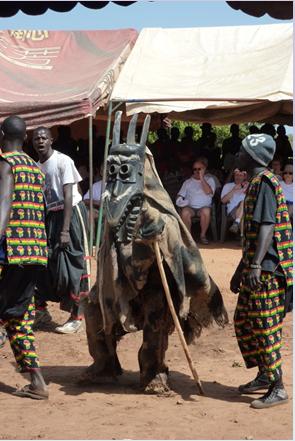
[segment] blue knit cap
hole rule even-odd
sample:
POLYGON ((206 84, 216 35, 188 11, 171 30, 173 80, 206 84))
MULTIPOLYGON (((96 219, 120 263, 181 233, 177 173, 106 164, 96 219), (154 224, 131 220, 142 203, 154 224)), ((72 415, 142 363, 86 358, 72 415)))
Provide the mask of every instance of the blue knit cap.
POLYGON ((257 162, 262 165, 267 167, 272 160, 276 149, 276 144, 272 136, 262 133, 257 134, 251 134, 245 137, 242 142, 242 145, 246 152, 257 162))

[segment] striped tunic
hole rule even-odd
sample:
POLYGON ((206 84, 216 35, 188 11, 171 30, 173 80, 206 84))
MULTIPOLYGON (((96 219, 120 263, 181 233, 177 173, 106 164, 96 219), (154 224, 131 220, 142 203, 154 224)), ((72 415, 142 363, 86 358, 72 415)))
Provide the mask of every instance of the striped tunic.
POLYGON ((0 157, 9 163, 14 177, 14 187, 10 217, 5 233, 7 246, 7 258, 9 264, 23 264, 46 265, 48 256, 46 232, 45 231, 45 208, 43 192, 43 188, 45 180, 44 175, 33 160, 28 155, 23 152, 11 152, 7 153, 1 153, 0 157))
POLYGON ((268 179, 274 190, 277 203, 276 220, 274 235, 275 243, 278 254, 280 268, 286 279, 287 286, 293 285, 293 252, 292 231, 292 227, 290 222, 288 210, 283 192, 278 180, 274 174, 267 169, 253 178, 250 183, 245 200, 244 219, 244 228, 243 261, 247 269, 251 265, 256 249, 259 229, 259 225, 253 222, 253 215, 260 184, 263 177, 268 179))

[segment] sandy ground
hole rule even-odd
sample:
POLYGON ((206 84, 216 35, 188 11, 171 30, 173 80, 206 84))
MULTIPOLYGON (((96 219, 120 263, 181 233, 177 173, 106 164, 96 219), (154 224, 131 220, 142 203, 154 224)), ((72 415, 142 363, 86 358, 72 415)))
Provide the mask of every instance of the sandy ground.
MULTIPOLYGON (((224 246, 210 246, 201 248, 202 255, 209 271, 221 289, 230 319, 229 325, 223 330, 215 326, 206 330, 191 350, 197 371, 202 381, 206 396, 202 397, 198 395, 176 334, 171 335, 167 358, 171 373, 170 380, 172 391, 169 397, 147 396, 138 392, 138 375, 137 352, 141 342, 141 332, 124 337, 119 346, 119 356, 125 372, 116 385, 80 387, 74 384, 78 376, 91 362, 84 330, 75 335, 59 335, 52 332, 40 331, 36 333, 38 350, 42 364, 45 378, 50 390, 49 402, 39 402, 10 395, 16 386, 26 384, 26 379, 16 372, 14 360, 8 343, 0 353, 0 410, 0 439, 278 439, 292 439, 292 312, 285 319, 283 356, 285 385, 290 397, 288 405, 265 410, 256 410, 249 407, 252 397, 238 395, 236 387, 252 378, 257 373, 245 368, 235 340, 232 319, 237 297, 229 291, 229 281, 242 251, 235 243, 224 246)), ((50 304, 50 310, 56 323, 63 323, 68 316, 59 310, 57 304, 50 304)))

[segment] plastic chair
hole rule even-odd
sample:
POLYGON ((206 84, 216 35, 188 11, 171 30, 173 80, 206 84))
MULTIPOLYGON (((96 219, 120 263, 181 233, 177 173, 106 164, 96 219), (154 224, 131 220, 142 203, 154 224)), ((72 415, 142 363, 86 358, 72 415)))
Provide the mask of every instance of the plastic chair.
POLYGON ((226 208, 226 204, 222 204, 221 207, 221 226, 220 237, 220 241, 222 244, 225 240, 228 227, 231 222, 230 218, 228 217, 226 208))

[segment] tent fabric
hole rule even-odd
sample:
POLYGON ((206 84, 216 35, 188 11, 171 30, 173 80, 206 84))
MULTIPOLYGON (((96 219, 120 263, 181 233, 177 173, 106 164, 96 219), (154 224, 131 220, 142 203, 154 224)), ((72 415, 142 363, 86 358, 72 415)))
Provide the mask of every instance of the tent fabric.
POLYGON ((120 6, 128 6, 135 2, 129 1, 115 1, 111 2, 107 1, 80 1, 82 2, 74 1, 9 1, 0 1, 0 17, 10 17, 16 14, 20 11, 26 14, 31 15, 41 15, 45 13, 48 9, 57 12, 67 12, 72 10, 76 5, 80 3, 85 7, 92 9, 100 9, 105 7, 110 3, 114 3, 120 6))
POLYGON ((128 115, 139 112, 150 113, 154 112, 170 113, 170 117, 193 121, 209 121, 216 124, 238 122, 272 120, 277 119, 278 123, 287 123, 292 121, 293 76, 292 67, 293 34, 292 24, 228 27, 167 29, 157 28, 146 28, 141 31, 136 43, 122 70, 111 95, 111 101, 129 101, 126 106, 128 115))
POLYGON ((240 10, 247 14, 252 15, 250 16, 260 17, 267 14, 274 18, 279 19, 293 19, 293 2, 291 1, 230 1, 225 2, 232 8, 236 10, 240 10))
POLYGON ((17 114, 25 119, 29 129, 42 125, 50 126, 58 124, 67 124, 95 113, 97 109, 107 103, 110 93, 122 67, 135 43, 138 34, 136 30, 130 29, 90 31, 0 31, 0 120, 12 114, 17 114))

